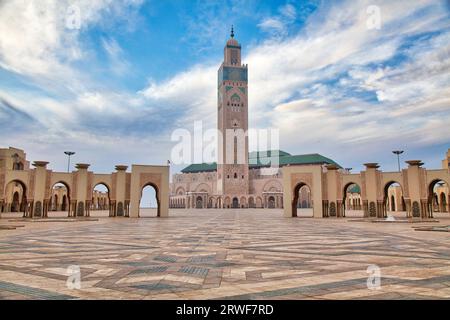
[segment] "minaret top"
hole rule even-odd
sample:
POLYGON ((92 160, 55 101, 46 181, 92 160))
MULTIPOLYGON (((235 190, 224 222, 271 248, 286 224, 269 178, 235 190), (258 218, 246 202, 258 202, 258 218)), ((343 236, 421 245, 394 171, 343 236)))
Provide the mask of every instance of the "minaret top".
POLYGON ((224 50, 224 65, 233 66, 241 66, 241 46, 235 38, 234 30, 234 26, 232 24, 231 28, 231 32, 230 36, 231 36, 227 41, 224 50))
POLYGON ((234 31, 234 27, 232 24, 231 29, 230 39, 227 42, 227 46, 241 47, 240 46, 238 42, 234 37, 235 36, 234 31))

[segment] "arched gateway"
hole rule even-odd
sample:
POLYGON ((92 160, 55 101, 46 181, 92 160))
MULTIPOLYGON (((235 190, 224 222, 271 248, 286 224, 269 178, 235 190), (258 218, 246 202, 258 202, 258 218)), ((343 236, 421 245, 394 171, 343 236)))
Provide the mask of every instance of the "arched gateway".
MULTIPOLYGON (((298 205, 298 190, 306 185, 311 189, 311 197, 314 211, 313 216, 317 218, 326 217, 344 217, 347 209, 361 210, 364 217, 377 219, 384 218, 389 214, 398 213, 401 218, 405 219, 420 218, 424 219, 433 217, 433 213, 445 214, 448 210, 449 191, 447 183, 450 179, 450 170, 448 166, 448 160, 444 160, 443 169, 427 170, 422 167, 423 163, 418 160, 405 161, 409 166, 400 172, 381 172, 377 163, 366 163, 364 171, 352 174, 343 170, 338 169, 335 165, 301 167, 303 166, 290 166, 282 168, 284 195, 284 216, 289 217, 296 217, 298 205)), ((450 149, 447 154, 447 158, 450 159, 450 149)))
POLYGON ((133 165, 131 172, 127 172, 127 166, 118 165, 115 172, 110 174, 97 174, 88 170, 90 164, 76 164, 76 170, 69 173, 55 172, 47 168, 48 162, 40 161, 35 161, 32 169, 28 166, 21 171, 11 167, 0 168, 0 212, 22 211, 25 218, 47 218, 49 211, 67 211, 67 217, 89 217, 91 210, 101 209, 110 211, 110 216, 139 217, 139 203, 142 189, 149 184, 156 189, 156 196, 158 200, 157 217, 168 217, 169 181, 169 166, 133 165), (94 189, 100 184, 106 187, 104 193, 96 193, 94 189))

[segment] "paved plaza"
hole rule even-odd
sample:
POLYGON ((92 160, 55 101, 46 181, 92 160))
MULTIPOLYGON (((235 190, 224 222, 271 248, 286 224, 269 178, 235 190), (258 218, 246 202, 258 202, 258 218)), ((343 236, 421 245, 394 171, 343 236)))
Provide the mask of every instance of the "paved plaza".
POLYGON ((419 226, 450 226, 450 218, 439 218, 439 222, 399 223, 376 223, 349 218, 340 219, 284 218, 281 210, 232 210, 194 210, 172 209, 169 218, 121 218, 93 217, 79 221, 51 217, 46 220, 28 220, 3 216, 0 222, 0 299, 7 299, 415 299, 450 298, 450 232, 414 231, 419 226), (369 291, 367 284, 369 265, 379 265, 381 273, 381 288, 369 291), (79 266, 81 276, 81 289, 71 289, 67 287, 68 271, 70 266, 79 266))

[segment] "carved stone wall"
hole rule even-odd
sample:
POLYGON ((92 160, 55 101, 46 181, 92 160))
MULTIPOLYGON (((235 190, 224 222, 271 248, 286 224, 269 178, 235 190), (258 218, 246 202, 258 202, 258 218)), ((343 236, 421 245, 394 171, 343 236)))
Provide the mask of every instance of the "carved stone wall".
POLYGON ((305 183, 309 187, 311 192, 311 196, 312 196, 313 188, 313 177, 312 173, 296 173, 291 175, 291 187, 293 191, 299 183, 305 183))
POLYGON ((32 170, 29 176, 29 180, 27 192, 27 199, 31 200, 34 199, 34 195, 35 181, 35 170, 32 170))
POLYGON ((160 189, 161 183, 161 176, 160 174, 150 173, 141 173, 140 176, 140 187, 141 189, 145 187, 144 186, 150 183, 157 187, 159 189, 160 189))

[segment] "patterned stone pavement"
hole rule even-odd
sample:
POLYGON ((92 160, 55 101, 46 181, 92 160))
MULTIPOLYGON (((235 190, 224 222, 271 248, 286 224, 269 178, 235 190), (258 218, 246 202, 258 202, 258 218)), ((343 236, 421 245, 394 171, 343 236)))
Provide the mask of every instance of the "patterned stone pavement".
MULTIPOLYGON (((431 223, 389 223, 354 222, 343 219, 284 218, 280 210, 179 210, 172 210, 170 218, 99 218, 76 222, 57 219, 30 221, 4 218, 0 221, 0 247, 0 299, 407 299, 450 299, 450 237, 448 232, 414 231, 416 227, 427 226, 431 223), (381 269, 381 288, 374 290, 367 289, 367 267, 374 264, 381 269), (67 283, 69 266, 79 266, 81 273, 81 289, 69 289, 67 283)), ((450 224, 448 217, 432 224, 444 226, 450 224)))

